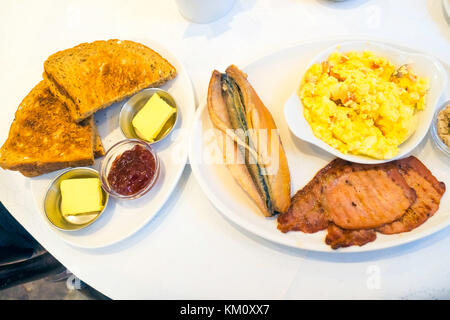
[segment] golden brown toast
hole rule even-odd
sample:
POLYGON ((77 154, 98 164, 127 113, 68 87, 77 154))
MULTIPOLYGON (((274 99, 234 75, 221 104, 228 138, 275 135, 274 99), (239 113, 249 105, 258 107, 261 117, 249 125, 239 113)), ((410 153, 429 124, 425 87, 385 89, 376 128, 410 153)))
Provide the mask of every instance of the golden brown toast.
POLYGON ((30 92, 23 100, 16 111, 14 120, 10 128, 9 135, 6 141, 0 150, 0 168, 19 171, 26 176, 35 176, 68 167, 93 165, 94 160, 94 151, 103 149, 100 142, 100 147, 95 147, 98 141, 96 137, 93 116, 79 123, 75 123, 71 118, 64 104, 51 93, 43 80, 30 91, 30 92))
POLYGON ((53 54, 44 62, 44 78, 48 84, 51 92, 66 104, 73 119, 78 122, 88 117, 98 110, 105 108, 145 88, 158 86, 176 76, 176 69, 166 60, 153 50, 139 43, 123 40, 108 40, 82 44, 53 54))

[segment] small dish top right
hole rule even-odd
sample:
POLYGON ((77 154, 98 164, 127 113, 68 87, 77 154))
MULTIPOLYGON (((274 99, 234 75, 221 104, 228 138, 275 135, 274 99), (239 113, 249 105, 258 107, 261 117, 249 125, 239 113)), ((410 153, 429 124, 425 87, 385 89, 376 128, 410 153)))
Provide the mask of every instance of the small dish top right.
POLYGON ((440 105, 442 94, 447 82, 447 75, 439 61, 430 55, 413 52, 406 52, 387 45, 372 41, 350 41, 331 46, 318 54, 306 67, 296 90, 285 104, 284 115, 291 132, 300 139, 315 145, 338 157, 352 162, 368 164, 383 163, 408 156, 425 137, 431 125, 436 108, 440 105))
POLYGON ((444 103, 436 110, 433 118, 431 131, 431 135, 437 147, 445 154, 450 157, 450 100, 444 103))

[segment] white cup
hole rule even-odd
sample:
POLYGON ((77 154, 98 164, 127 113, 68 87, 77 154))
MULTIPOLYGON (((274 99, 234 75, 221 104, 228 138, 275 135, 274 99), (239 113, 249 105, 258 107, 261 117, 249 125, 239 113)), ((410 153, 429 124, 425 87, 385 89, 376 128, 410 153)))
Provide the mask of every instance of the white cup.
POLYGON ((183 16, 187 19, 193 22, 198 23, 208 23, 218 19, 224 16, 232 7, 236 0, 176 0, 180 11, 183 16))

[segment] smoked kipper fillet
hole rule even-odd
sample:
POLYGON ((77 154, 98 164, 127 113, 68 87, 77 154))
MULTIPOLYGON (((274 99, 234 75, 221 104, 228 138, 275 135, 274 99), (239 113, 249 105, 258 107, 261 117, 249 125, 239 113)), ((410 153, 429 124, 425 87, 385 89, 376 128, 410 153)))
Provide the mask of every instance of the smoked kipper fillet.
POLYGON ((14 120, 11 125, 8 138, 0 149, 0 166, 4 169, 20 171, 23 175, 31 177, 68 167, 93 165, 94 160, 94 152, 100 153, 104 152, 100 140, 97 136, 93 116, 79 123, 75 123, 71 118, 64 104, 51 93, 45 82, 41 80, 23 100, 16 111, 14 120))
POLYGON ((176 76, 176 68, 158 53, 144 45, 133 41, 115 39, 106 41, 97 41, 90 43, 83 43, 72 48, 57 52, 49 57, 44 63, 44 71, 43 76, 52 93, 66 104, 74 121, 79 122, 90 116, 95 112, 134 94, 147 87, 157 87, 176 76))

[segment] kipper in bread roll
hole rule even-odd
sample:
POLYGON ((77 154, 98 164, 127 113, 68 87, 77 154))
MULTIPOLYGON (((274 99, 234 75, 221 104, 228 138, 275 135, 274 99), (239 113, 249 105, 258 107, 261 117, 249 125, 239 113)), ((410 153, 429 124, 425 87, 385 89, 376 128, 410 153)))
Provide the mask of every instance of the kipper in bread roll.
POLYGON ((283 213, 287 211, 290 204, 290 175, 287 160, 278 133, 277 128, 270 113, 264 105, 253 88, 247 80, 247 76, 235 66, 231 64, 224 74, 214 70, 209 85, 207 103, 211 121, 216 129, 217 139, 225 160, 231 173, 234 178, 253 200, 265 216, 271 216, 277 213, 283 213))

